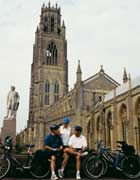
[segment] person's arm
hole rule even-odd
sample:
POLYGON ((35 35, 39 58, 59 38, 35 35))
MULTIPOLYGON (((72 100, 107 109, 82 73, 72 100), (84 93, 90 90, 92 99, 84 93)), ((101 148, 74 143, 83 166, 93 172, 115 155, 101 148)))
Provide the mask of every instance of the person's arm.
POLYGON ((62 150, 63 148, 63 144, 62 139, 59 135, 60 142, 59 143, 60 147, 59 145, 59 150, 62 150))
POLYGON ((52 150, 53 150, 55 149, 49 146, 45 146, 45 149, 52 150))
POLYGON ((70 128, 70 136, 72 136, 73 135, 71 127, 70 128))
POLYGON ((69 140, 69 143, 68 144, 70 149, 74 149, 73 146, 73 136, 71 136, 69 140))
POLYGON ((86 136, 83 136, 83 140, 82 151, 85 152, 83 151, 87 150, 87 141, 85 137, 86 136))
POLYGON ((49 134, 45 139, 44 142, 44 148, 49 150, 53 150, 53 149, 50 145, 51 142, 49 141, 51 141, 50 136, 49 134))

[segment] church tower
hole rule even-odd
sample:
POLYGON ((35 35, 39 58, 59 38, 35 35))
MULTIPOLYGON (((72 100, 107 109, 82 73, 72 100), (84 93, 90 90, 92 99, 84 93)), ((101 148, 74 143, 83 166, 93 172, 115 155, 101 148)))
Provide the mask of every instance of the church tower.
POLYGON ((68 72, 67 49, 67 43, 65 35, 66 28, 64 22, 65 21, 61 22, 61 10, 56 3, 55 7, 50 5, 50 1, 47 6, 44 3, 41 9, 40 21, 39 25, 36 30, 35 35, 35 43, 33 47, 33 62, 31 66, 31 82, 30 95, 29 110, 29 114, 28 127, 31 127, 33 123, 38 117, 39 112, 44 111, 51 105, 55 103, 59 98, 65 95, 68 91, 68 72))

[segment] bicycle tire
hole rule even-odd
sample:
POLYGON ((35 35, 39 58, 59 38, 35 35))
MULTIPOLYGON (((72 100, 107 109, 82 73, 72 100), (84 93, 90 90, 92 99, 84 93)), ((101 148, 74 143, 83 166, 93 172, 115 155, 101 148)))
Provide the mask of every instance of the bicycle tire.
POLYGON ((87 174, 86 167, 87 160, 92 156, 90 155, 91 156, 86 156, 82 162, 82 169, 84 173, 85 176, 87 174))
POLYGON ((8 173, 10 169, 11 164, 9 159, 8 158, 0 157, 0 179, 4 178, 8 173))
POLYGON ((95 156, 91 157, 87 160, 86 166, 85 164, 86 172, 87 172, 86 175, 87 177, 92 178, 98 178, 102 176, 105 170, 105 160, 97 157, 95 156))
POLYGON ((107 172, 108 168, 108 163, 107 162, 103 157, 104 165, 104 170, 102 175, 104 176, 107 172))
POLYGON ((131 178, 131 179, 140 177, 140 161, 139 157, 132 155, 128 155, 130 156, 124 156, 124 157, 121 162, 121 166, 122 172, 126 177, 131 178))
POLYGON ((50 165, 47 161, 49 160, 39 161, 32 160, 31 163, 30 167, 31 165, 30 174, 35 178, 40 179, 45 178, 49 175, 50 171, 50 165))

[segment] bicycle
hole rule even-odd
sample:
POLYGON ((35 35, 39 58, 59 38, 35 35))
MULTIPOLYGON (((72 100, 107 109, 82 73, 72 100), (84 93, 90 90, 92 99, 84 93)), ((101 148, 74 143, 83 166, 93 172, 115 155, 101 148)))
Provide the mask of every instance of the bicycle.
POLYGON ((134 149, 134 148, 123 141, 117 141, 118 144, 119 142, 122 146, 121 147, 122 151, 119 151, 118 154, 114 156, 113 155, 114 151, 113 151, 109 148, 104 148, 103 141, 99 141, 98 144, 98 148, 97 155, 88 159, 86 167, 88 177, 91 178, 98 178, 105 174, 106 174, 108 167, 110 167, 114 168, 119 171, 123 173, 126 177, 131 178, 138 178, 140 175, 140 161, 137 155, 135 154, 134 149), (118 155, 119 157, 117 164, 116 162, 117 158, 116 156, 118 155), (130 147, 130 149, 125 148, 127 147, 130 147))
POLYGON ((25 160, 23 164, 17 160, 15 156, 13 156, 11 152, 12 148, 11 145, 5 144, 4 146, 1 142, 0 144, 1 145, 0 148, 2 148, 4 151, 4 156, 3 154, 0 158, 0 179, 4 178, 10 171, 13 166, 15 167, 15 170, 19 170, 22 173, 26 171, 24 170, 30 170, 31 168, 31 166, 30 166, 33 159, 33 153, 32 149, 34 146, 34 144, 26 144, 26 146, 28 149, 27 155, 25 160))
POLYGON ((107 170, 107 168, 106 170, 107 164, 104 158, 102 158, 103 151, 105 150, 109 150, 108 148, 104 148, 103 140, 100 140, 96 142, 97 146, 97 148, 96 153, 92 156, 89 157, 86 162, 85 167, 86 176, 89 178, 98 178, 105 174, 107 170))
MULTIPOLYGON (((50 173, 51 172, 50 167, 50 163, 51 161, 50 156, 48 150, 42 149, 38 150, 37 150, 35 154, 32 162, 31 163, 31 170, 30 172, 32 176, 39 179, 42 178, 46 178, 50 173)), ((57 157, 56 166, 57 168, 61 165, 62 161, 62 152, 64 151, 57 149, 52 150, 55 152, 57 157)))

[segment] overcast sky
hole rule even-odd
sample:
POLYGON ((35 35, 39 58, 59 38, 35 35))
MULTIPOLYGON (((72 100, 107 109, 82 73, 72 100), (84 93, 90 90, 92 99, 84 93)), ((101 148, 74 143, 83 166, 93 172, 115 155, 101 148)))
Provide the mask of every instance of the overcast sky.
MULTIPOLYGON (((65 21, 67 33, 66 34, 68 42, 69 77, 69 84, 71 88, 75 82, 75 76, 78 60, 80 58, 83 75, 83 80, 94 74, 100 70, 100 65, 102 64, 106 73, 120 83, 122 83, 123 66, 125 66, 128 73, 130 73, 132 78, 140 75, 140 0, 57 0, 58 5, 60 5, 62 10, 62 17, 65 21)), ((33 52, 33 46, 35 35, 36 26, 37 26, 39 22, 40 10, 43 3, 47 4, 48 0, 0 0, 0 126, 2 125, 3 117, 5 116, 6 108, 6 97, 11 85, 15 85, 20 95, 20 104, 17 116, 17 130, 18 132, 26 126, 28 117, 30 74, 33 52)), ((55 5, 56 1, 55 0, 51 0, 51 4, 55 5)))

